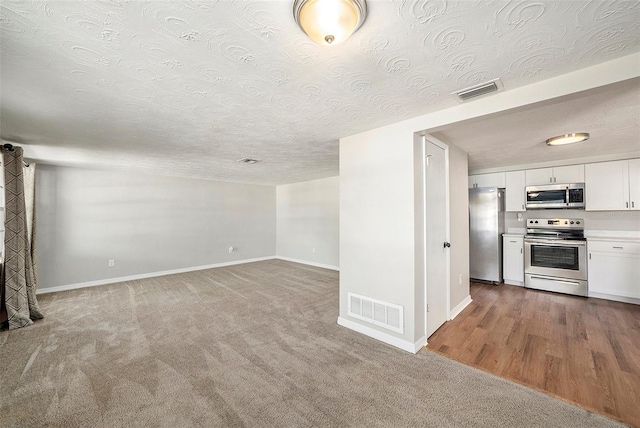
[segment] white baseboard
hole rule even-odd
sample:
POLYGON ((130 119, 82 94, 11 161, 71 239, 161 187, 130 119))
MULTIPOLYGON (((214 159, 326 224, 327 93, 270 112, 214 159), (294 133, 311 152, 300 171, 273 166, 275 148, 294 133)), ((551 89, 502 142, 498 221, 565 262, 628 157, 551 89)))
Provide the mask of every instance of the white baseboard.
POLYGON ((228 266, 248 263, 275 259, 274 255, 268 257, 264 257, 248 259, 205 265, 183 268, 147 273, 127 276, 72 284, 38 289, 35 294, 43 294, 47 293, 71 290, 102 285, 155 277, 188 272, 228 266))
POLYGON ((450 315, 450 320, 452 320, 460 313, 470 304, 472 303, 472 300, 470 295, 468 295, 464 300, 459 303, 456 307, 451 310, 450 315))
POLYGON ((633 304, 640 305, 640 299, 636 298, 620 296, 606 294, 602 293, 592 292, 588 292, 588 297, 595 298, 610 300, 633 304))
POLYGON ((287 261, 318 267, 333 270, 338 271, 341 269, 337 266, 330 265, 318 263, 303 260, 291 258, 287 257, 278 256, 274 257, 281 260, 287 261))
POLYGON ((426 337, 423 337, 414 343, 409 342, 372 328, 352 321, 343 317, 338 317, 337 323, 342 326, 383 342, 411 353, 415 354, 427 344, 426 337))
POLYGON ((504 279, 503 282, 505 284, 517 286, 524 286, 524 281, 520 281, 504 279))

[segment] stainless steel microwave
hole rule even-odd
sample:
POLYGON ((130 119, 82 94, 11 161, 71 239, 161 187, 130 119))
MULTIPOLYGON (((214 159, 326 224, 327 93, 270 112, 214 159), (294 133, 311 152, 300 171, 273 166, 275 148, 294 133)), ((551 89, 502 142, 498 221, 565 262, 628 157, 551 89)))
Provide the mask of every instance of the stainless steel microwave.
POLYGON ((559 184, 535 186, 526 186, 526 209, 585 209, 585 187, 584 183, 575 183, 573 184, 559 184))

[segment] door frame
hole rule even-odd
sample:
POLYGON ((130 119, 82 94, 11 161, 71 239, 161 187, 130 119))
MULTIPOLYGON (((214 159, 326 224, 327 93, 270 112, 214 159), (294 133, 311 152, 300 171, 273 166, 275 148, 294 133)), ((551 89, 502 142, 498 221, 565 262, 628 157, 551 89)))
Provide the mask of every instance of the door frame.
MULTIPOLYGON (((428 299, 427 295, 429 262, 427 258, 427 186, 426 173, 427 165, 426 144, 429 142, 444 150, 445 158, 445 215, 446 219, 445 230, 445 240, 450 243, 450 206, 449 183, 449 146, 431 135, 427 134, 422 135, 422 154, 423 152, 422 166, 423 208, 423 240, 424 270, 423 274, 424 278, 424 321, 425 343, 429 337, 426 336, 428 331, 427 318, 427 309, 428 299)), ((450 301, 451 259, 450 250, 445 253, 446 267, 446 300, 447 304, 446 311, 446 321, 451 320, 450 305, 450 301)))

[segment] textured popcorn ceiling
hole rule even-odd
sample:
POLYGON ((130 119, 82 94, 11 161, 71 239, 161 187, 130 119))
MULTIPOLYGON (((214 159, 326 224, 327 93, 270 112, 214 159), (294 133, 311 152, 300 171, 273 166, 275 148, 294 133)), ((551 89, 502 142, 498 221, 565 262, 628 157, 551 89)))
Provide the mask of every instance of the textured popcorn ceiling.
MULTIPOLYGON (((632 53, 640 49, 640 7, 637 1, 369 1, 369 16, 361 29, 344 44, 328 48, 313 44, 298 28, 292 18, 292 1, 112 1, 2 1, 0 8, 1 138, 22 143, 28 156, 42 162, 83 166, 106 166, 182 176, 279 185, 338 174, 338 138, 457 104, 449 92, 499 77, 507 90, 632 53), (234 162, 244 156, 263 160, 252 166, 234 162)), ((477 166, 500 162, 505 149, 494 146, 494 155, 478 154, 477 166)))

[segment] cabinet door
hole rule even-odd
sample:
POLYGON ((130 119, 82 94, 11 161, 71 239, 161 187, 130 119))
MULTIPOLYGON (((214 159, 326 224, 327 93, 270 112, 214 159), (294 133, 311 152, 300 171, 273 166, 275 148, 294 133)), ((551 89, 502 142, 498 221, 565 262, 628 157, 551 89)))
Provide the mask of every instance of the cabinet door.
POLYGON ((589 291, 599 293, 617 296, 636 298, 640 298, 640 257, 636 254, 618 254, 594 251, 589 253, 588 268, 588 283, 589 291))
POLYGON ((505 172, 500 173, 479 174, 475 176, 476 180, 477 187, 492 187, 505 188, 505 172))
POLYGON ((513 237, 505 236, 503 239, 503 273, 504 283, 515 285, 522 285, 524 282, 524 270, 523 237, 513 237))
POLYGON ((549 184, 553 184, 552 168, 542 168, 540 169, 536 169, 526 170, 525 175, 526 181, 526 185, 529 186, 542 185, 549 184))
POLYGON ((587 211, 624 210, 628 209, 629 182, 628 175, 628 161, 619 161, 595 163, 585 165, 585 202, 587 211))
POLYGON ((632 159, 628 161, 629 181, 629 199, 630 209, 635 210, 640 210, 640 159, 632 159))
POLYGON ((554 184, 562 184, 579 183, 583 183, 585 180, 584 164, 579 165, 574 165, 558 167, 553 167, 553 180, 554 184))
POLYGON ((525 171, 511 171, 505 173, 505 207, 507 212, 518 212, 525 211, 525 203, 526 199, 525 194, 525 171))

